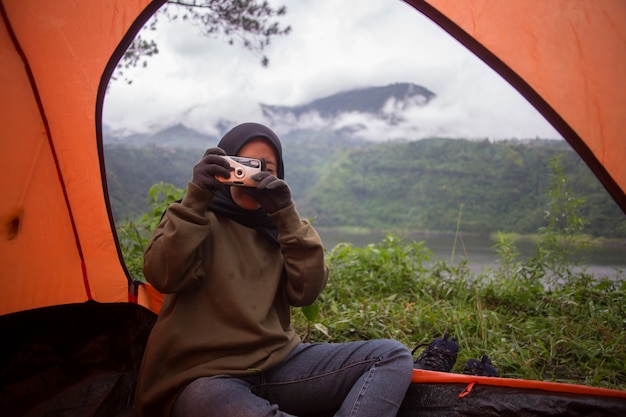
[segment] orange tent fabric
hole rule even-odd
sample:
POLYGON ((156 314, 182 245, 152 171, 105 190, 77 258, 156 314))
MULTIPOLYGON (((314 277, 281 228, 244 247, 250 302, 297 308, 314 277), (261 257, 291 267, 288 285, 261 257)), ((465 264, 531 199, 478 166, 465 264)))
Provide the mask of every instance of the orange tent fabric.
POLYGON ((626 74, 626 2, 619 0, 535 0, 513 1, 488 0, 405 0, 433 20, 499 73, 536 107, 581 156, 622 209, 626 213, 626 74))
POLYGON ((0 293, 0 314, 58 304, 81 302, 91 299, 104 302, 128 300, 128 280, 116 246, 104 190, 99 146, 101 106, 109 75, 103 77, 115 51, 124 39, 126 47, 134 34, 162 1, 151 2, 147 0, 87 1, 2 0, 0 22, 0 168, 3 172, 0 176, 0 273, 2 289, 0 293))
MULTIPOLYGON (((140 27, 165 0, 115 0, 103 1, 71 0, 0 0, 0 191, 0 281, 0 315, 47 306, 88 301, 113 302, 129 300, 127 274, 116 243, 103 174, 101 116, 104 92, 115 63, 140 27)), ((621 207, 626 211, 626 166, 621 162, 626 154, 626 126, 622 117, 626 112, 626 4, 620 0, 536 0, 514 1, 486 0, 405 0, 444 28, 508 80, 557 128, 591 168, 621 207)), ((140 294, 139 303, 158 312, 159 296, 148 288, 140 294)))

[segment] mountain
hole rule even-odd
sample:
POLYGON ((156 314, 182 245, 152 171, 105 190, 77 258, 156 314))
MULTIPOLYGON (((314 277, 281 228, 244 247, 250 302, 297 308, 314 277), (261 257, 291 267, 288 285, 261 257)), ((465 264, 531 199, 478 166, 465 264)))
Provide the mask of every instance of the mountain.
POLYGON ((372 87, 347 91, 320 98, 299 106, 283 106, 260 104, 265 121, 277 131, 282 134, 298 130, 341 130, 353 138, 359 138, 377 142, 395 139, 413 139, 424 134, 422 123, 415 123, 410 119, 428 108, 435 94, 424 87, 409 83, 398 83, 380 87, 372 87))
POLYGON ((408 83, 398 83, 387 86, 366 88, 347 91, 321 98, 300 106, 280 106, 261 104, 263 115, 271 123, 282 123, 292 120, 296 122, 304 118, 313 118, 317 117, 331 121, 339 119, 345 114, 360 113, 381 119, 395 126, 402 118, 401 113, 412 107, 424 107, 435 97, 434 93, 421 86, 408 83))
MULTIPOLYGON (((351 90, 316 99, 303 105, 289 106, 259 104, 263 117, 262 121, 278 133, 282 139, 290 137, 314 137, 334 135, 339 136, 344 140, 370 140, 395 138, 412 139, 404 133, 419 129, 419 125, 407 127, 412 123, 405 118, 407 113, 427 106, 436 95, 424 87, 409 83, 397 83, 392 85, 351 90)), ((127 135, 118 134, 104 125, 104 143, 122 143, 134 146, 153 145, 181 148, 206 148, 208 144, 217 144, 218 138, 214 135, 210 135, 193 130, 179 123, 153 134, 143 133, 127 135)), ((221 120, 213 129, 221 136, 235 124, 221 120)))

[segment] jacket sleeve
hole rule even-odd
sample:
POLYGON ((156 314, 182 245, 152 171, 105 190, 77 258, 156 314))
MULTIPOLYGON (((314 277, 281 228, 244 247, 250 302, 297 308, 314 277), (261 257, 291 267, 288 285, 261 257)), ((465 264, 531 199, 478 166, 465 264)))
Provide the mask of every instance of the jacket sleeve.
POLYGON ((210 222, 206 208, 213 197, 213 192, 204 190, 192 183, 189 183, 187 192, 181 203, 173 203, 167 209, 160 223, 153 233, 144 252, 144 276, 159 292, 166 293, 178 292, 194 285, 197 281, 205 276, 201 256, 200 246, 210 232, 210 222))
POLYGON ((279 240, 284 261, 284 267, 287 277, 287 292, 290 302, 294 306, 304 306, 312 304, 324 288, 328 279, 328 269, 324 259, 324 250, 322 242, 318 234, 309 221, 300 218, 293 202, 289 207, 269 215, 274 221, 279 231, 279 240))

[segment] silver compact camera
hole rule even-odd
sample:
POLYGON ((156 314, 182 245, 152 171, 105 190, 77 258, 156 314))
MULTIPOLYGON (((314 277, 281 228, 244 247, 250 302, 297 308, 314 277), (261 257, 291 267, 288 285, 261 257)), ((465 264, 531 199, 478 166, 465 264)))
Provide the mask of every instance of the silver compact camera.
POLYGON ((233 186, 256 187, 256 182, 251 179, 252 176, 260 172, 265 170, 265 166, 264 161, 256 159, 234 156, 225 156, 230 165, 230 171, 231 173, 230 178, 227 178, 216 176, 217 180, 225 184, 233 186))

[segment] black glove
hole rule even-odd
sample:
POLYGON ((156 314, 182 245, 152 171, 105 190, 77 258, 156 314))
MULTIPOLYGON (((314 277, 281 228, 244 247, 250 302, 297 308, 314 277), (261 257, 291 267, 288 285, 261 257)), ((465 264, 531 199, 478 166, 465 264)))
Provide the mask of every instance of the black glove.
POLYGON ((192 182, 202 188, 208 190, 214 191, 225 186, 222 182, 218 181, 215 177, 217 175, 221 177, 228 178, 230 177, 230 163, 223 157, 227 154, 220 148, 215 147, 206 150, 201 160, 194 166, 193 173, 192 182))
POLYGON ((251 179, 257 182, 256 188, 245 188, 244 191, 257 201, 268 213, 273 213, 289 206, 292 202, 290 189, 286 182, 280 179, 266 171, 262 171, 252 176, 251 179))

